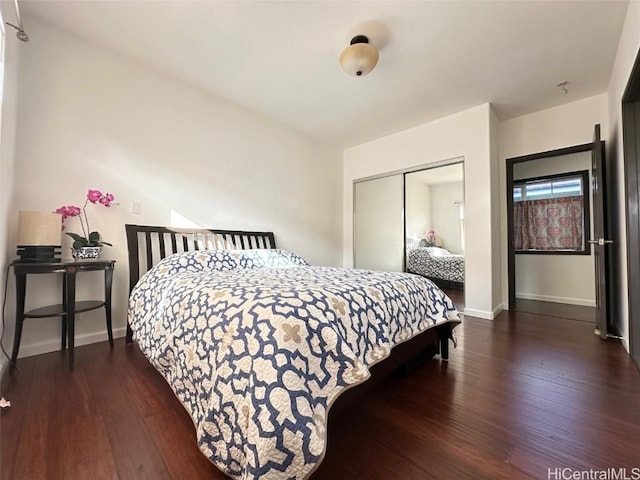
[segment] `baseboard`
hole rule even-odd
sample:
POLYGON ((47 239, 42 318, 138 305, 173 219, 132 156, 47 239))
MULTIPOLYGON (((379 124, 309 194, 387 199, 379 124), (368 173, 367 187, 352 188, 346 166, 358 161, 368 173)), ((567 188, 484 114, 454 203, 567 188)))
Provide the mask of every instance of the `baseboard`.
MULTIPOLYGON (((20 354, 18 358, 27 357, 60 350, 60 338, 32 344, 24 344, 20 346, 20 354)), ((76 335, 74 341, 75 347, 109 340, 108 339, 107 332, 106 331, 80 335, 76 335)), ((126 327, 113 329, 113 334, 114 338, 124 337, 126 333, 126 327)))
POLYGON ((515 297, 518 298, 528 300, 533 300, 549 302, 575 305, 593 307, 597 306, 595 300, 581 299, 578 298, 562 297, 543 295, 532 294, 517 292, 515 297))
POLYGON ((500 304, 494 308, 493 313, 493 318, 495 319, 504 309, 504 308, 503 304, 500 304))
POLYGON ((496 314, 492 311, 485 311, 467 308, 466 307, 462 313, 466 316, 471 316, 484 319, 492 320, 495 318, 496 314))
POLYGON ((630 350, 629 345, 626 338, 624 336, 621 341, 622 344, 624 348, 628 354, 631 354, 630 350))

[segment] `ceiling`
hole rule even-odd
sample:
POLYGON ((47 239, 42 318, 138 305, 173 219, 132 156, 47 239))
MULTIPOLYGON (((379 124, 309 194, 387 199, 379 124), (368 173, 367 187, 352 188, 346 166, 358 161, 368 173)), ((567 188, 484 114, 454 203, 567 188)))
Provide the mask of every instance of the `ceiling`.
POLYGON ((29 32, 29 18, 35 16, 117 51, 305 133, 339 147, 352 146, 488 102, 493 104, 498 117, 502 120, 605 92, 628 3, 614 0, 598 1, 265 1, 44 0, 21 1, 25 29, 31 36, 30 48, 38 48, 37 34, 29 32), (365 34, 380 50, 380 59, 374 71, 366 77, 350 77, 339 68, 338 55, 355 34, 365 34), (568 80, 568 94, 555 85, 568 80))

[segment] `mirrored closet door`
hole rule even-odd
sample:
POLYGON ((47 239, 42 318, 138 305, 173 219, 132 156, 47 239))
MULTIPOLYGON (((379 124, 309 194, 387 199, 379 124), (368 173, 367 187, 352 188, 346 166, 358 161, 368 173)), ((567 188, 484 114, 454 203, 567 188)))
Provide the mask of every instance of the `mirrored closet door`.
POLYGON ((415 273, 428 277, 442 287, 462 289, 464 281, 464 260, 465 228, 463 163, 459 161, 422 169, 395 173, 385 176, 361 180, 354 183, 354 267, 358 268, 415 273))
POLYGON ((463 163, 457 163, 403 174, 405 179, 406 271, 426 276, 443 288, 463 289, 465 265, 464 260, 465 228, 463 163))
POLYGON ((400 272, 404 271, 403 178, 403 174, 398 174, 355 182, 354 187, 354 268, 359 268, 400 272))

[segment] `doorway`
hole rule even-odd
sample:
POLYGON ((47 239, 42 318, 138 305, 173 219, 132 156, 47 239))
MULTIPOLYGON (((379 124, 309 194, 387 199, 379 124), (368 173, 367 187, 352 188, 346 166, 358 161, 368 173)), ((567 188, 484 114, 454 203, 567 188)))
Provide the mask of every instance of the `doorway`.
POLYGON ((596 318, 596 294, 594 280, 594 261, 588 241, 593 237, 593 225, 591 187, 592 144, 585 144, 561 149, 507 159, 507 189, 509 299, 509 309, 529 313, 567 318, 591 323, 595 328, 596 318))

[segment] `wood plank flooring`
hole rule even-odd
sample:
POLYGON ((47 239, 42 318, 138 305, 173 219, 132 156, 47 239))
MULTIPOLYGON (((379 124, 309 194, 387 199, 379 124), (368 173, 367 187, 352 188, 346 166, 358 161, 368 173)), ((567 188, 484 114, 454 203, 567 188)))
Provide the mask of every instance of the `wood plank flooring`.
MULTIPOLYGON (((468 317, 457 330, 458 344, 447 363, 435 358, 406 378, 392 377, 375 388, 366 398, 333 419, 329 426, 326 458, 312 478, 316 480, 335 479, 363 480, 484 479, 546 479, 550 468, 596 469, 640 467, 640 374, 619 343, 601 341, 593 333, 593 327, 585 322, 516 312, 503 312, 494 322, 468 317)), ((125 347, 121 338, 111 352, 107 342, 76 348, 75 371, 69 374, 63 352, 19 359, 19 373, 5 375, 1 392, 13 405, 0 419, 0 468, 2 480, 159 479, 226 479, 197 449, 192 422, 163 379, 156 373, 136 347, 125 347)))
POLYGON ((552 302, 548 302, 516 298, 515 310, 521 312, 578 320, 591 323, 595 330, 596 321, 596 307, 574 305, 552 302))

